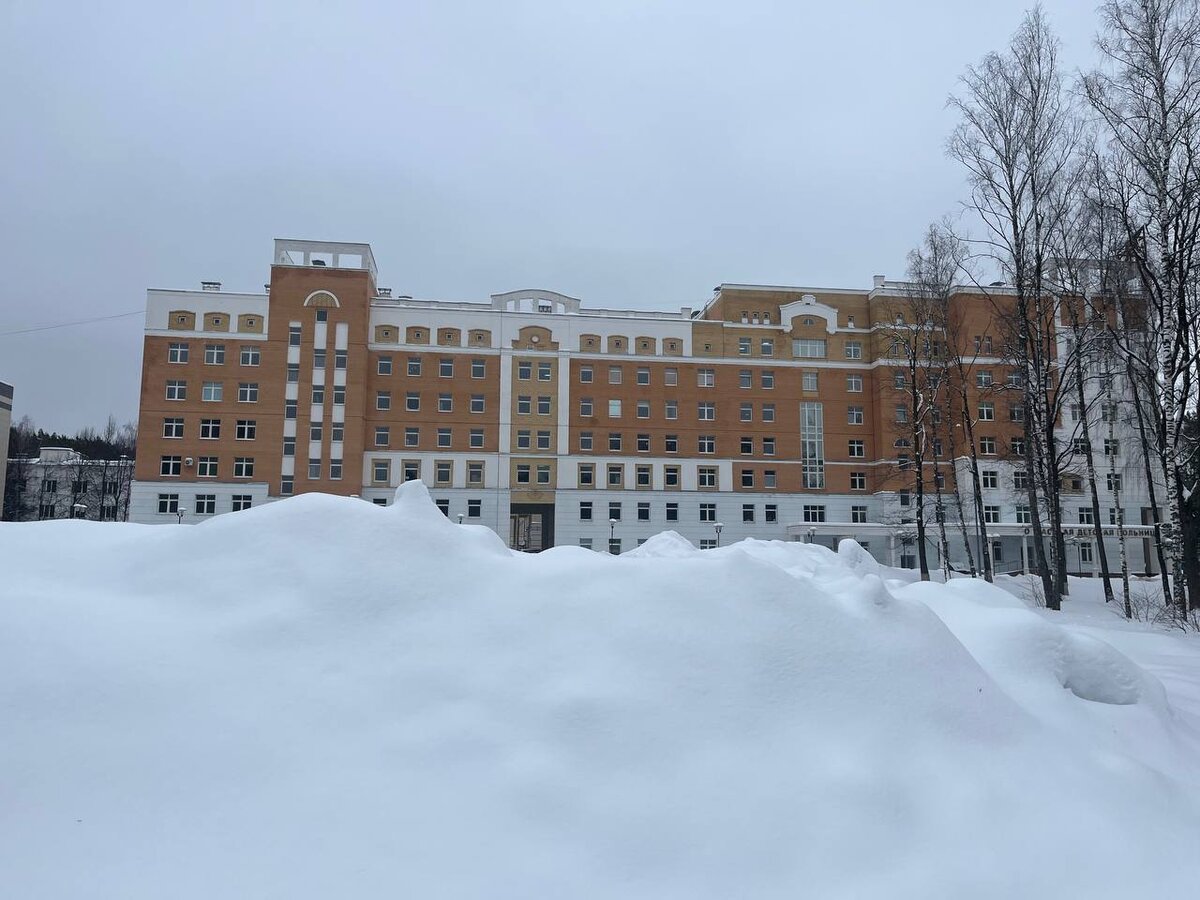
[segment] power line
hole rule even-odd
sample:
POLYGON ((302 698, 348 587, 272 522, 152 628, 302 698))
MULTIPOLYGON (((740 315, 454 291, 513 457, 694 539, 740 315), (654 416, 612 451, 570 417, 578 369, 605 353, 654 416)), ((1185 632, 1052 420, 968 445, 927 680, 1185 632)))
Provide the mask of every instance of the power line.
POLYGON ((49 325, 38 326, 10 331, 0 332, 0 337, 51 330, 117 319, 143 314, 144 311, 139 309, 131 312, 49 325))

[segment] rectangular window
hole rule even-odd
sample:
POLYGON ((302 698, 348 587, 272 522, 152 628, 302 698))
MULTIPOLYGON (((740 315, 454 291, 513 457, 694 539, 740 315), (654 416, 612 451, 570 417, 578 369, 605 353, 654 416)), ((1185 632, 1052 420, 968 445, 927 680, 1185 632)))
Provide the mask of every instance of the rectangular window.
POLYGON ((440 449, 450 449, 452 445, 452 430, 448 428, 437 428, 437 447, 440 449))
POLYGON ((773 356, 774 350, 774 342, 770 339, 760 339, 760 356, 767 357, 773 356))
POLYGON ((236 420, 235 436, 236 440, 248 441, 256 439, 256 420, 236 420))
POLYGON ((1093 509, 1090 506, 1086 507, 1077 507, 1078 519, 1078 524, 1084 524, 1089 525, 1094 524, 1093 509))
POLYGON ((218 457, 204 456, 197 459, 197 477, 217 477, 218 473, 218 457))
POLYGON ((650 370, 647 368, 638 368, 636 371, 636 383, 639 385, 650 385, 650 370))
POLYGON ((823 339, 795 339, 793 342, 793 356, 799 358, 825 358, 826 354, 826 341, 823 339))
POLYGON ((981 436, 979 439, 979 452, 983 455, 996 455, 996 440, 994 436, 981 436))
POLYGON ((174 342, 169 344, 168 353, 168 363, 181 364, 188 362, 189 354, 189 344, 180 342, 174 342))
POLYGON ((697 370, 697 386, 702 387, 715 387, 715 370, 710 368, 701 368, 697 370))
POLYGON ((850 440, 848 443, 848 456, 852 458, 865 458, 865 442, 862 440, 850 440))
POLYGON ((418 427, 405 427, 404 447, 418 447, 420 433, 418 427))
POLYGON ((301 325, 289 325, 289 346, 299 347, 301 344, 301 325))
POLYGON ((454 362, 453 358, 444 358, 439 360, 439 377, 444 378, 452 378, 454 375, 454 362))
POLYGON ((293 420, 297 418, 297 400, 285 400, 285 419, 289 419, 293 420))
POLYGON ((538 415, 550 415, 551 411, 551 396, 539 396, 537 400, 537 411, 538 415))
POLYGON ((195 497, 195 513, 198 515, 213 515, 216 511, 216 494, 197 494, 195 497))
POLYGON ((981 402, 978 408, 978 417, 980 421, 993 421, 995 418, 994 404, 991 402, 981 402))
POLYGON ((341 422, 333 422, 331 425, 331 441, 337 443, 344 441, 344 433, 345 425, 341 422))
POLYGON ((635 483, 638 488, 650 488, 652 485, 652 471, 650 466, 644 465, 637 465, 635 471, 635 483))
POLYGON ((738 355, 750 355, 751 351, 751 338, 747 337, 738 337, 738 355))
POLYGON ((536 445, 538 450, 549 450, 551 446, 551 434, 549 431, 539 430, 536 436, 536 445))
POLYGON ((858 393, 863 392, 863 376, 860 374, 851 374, 846 376, 847 384, 847 392, 858 393))
POLYGON ((718 470, 714 467, 703 466, 698 468, 698 486, 702 488, 717 488, 718 484, 718 470))
POLYGON ((664 485, 669 488, 679 488, 681 477, 680 466, 664 466, 664 485))
POLYGON ((753 488, 755 483, 755 474, 753 469, 743 469, 740 473, 740 483, 743 488, 753 488))
POLYGON ((976 384, 977 388, 981 388, 990 387, 993 383, 993 378, 991 370, 976 370, 976 384))
POLYGON ((299 379, 299 364, 288 364, 286 368, 286 379, 287 383, 298 383, 299 379))
POLYGON ((639 433, 637 436, 637 442, 636 447, 638 452, 650 452, 650 434, 639 433))
POLYGON ((808 523, 822 523, 826 521, 826 507, 823 505, 804 505, 802 509, 802 514, 803 522, 808 523))
POLYGON ((664 417, 668 420, 676 420, 678 417, 678 402, 674 400, 665 400, 664 417))
POLYGON ((698 452, 704 454, 712 454, 716 452, 715 445, 715 436, 711 435, 698 435, 698 452))
POLYGON ((743 523, 753 523, 755 520, 755 504, 742 504, 742 517, 743 523))
POLYGON ((486 377, 486 360, 475 358, 471 360, 471 378, 476 379, 482 379, 486 377))
POLYGON ((377 375, 391 375, 393 370, 393 361, 391 355, 382 355, 377 358, 377 375))
POLYGON ((387 426, 376 426, 374 443, 376 447, 380 447, 385 448, 389 446, 390 440, 390 428, 387 426))
POLYGON ((619 366, 609 366, 609 383, 615 385, 622 383, 622 368, 619 366))
POLYGON ((420 480, 421 464, 420 460, 402 460, 402 478, 404 482, 420 480))
POLYGON ((295 457, 296 441, 296 437, 283 437, 283 444, 282 455, 286 457, 295 457))
POLYGON ((527 450, 531 448, 531 431, 527 429, 520 429, 517 431, 516 444, 518 450, 527 450))
POLYGON ((578 464, 577 475, 577 482, 580 487, 590 487, 594 485, 594 481, 595 469, 594 464, 578 464))
POLYGON ((485 399, 484 395, 472 395, 470 399, 470 413, 483 413, 485 410, 485 399))
MULTIPOLYGON (((406 411, 413 412, 420 411, 420 392, 406 392, 406 411)), ((376 407, 385 409, 390 408, 390 393, 388 393, 388 406, 384 407, 376 407)))
POLYGON ((479 518, 481 514, 482 501, 478 499, 468 499, 467 504, 467 518, 479 518))
POLYGON ((469 432, 469 447, 473 449, 480 449, 484 447, 484 429, 471 429, 469 432))
POLYGON ((589 451, 593 450, 593 432, 579 432, 579 449, 582 451, 589 451))
POLYGON ((538 362, 538 380, 547 382, 552 380, 552 365, 548 362, 538 362))
POLYGON ((609 450, 613 452, 619 452, 621 449, 622 441, 622 437, 621 433, 609 433, 609 450))
POLYGON ((579 372, 579 379, 580 383, 593 383, 594 375, 594 371, 592 366, 588 365, 589 366, 581 366, 579 372))
POLYGON ((420 357, 409 357, 407 361, 407 367, 406 371, 408 376, 420 376, 422 372, 422 361, 420 357))
POLYGON ((699 506, 699 522, 716 522, 716 503, 701 503, 699 506))
POLYGON ((850 486, 851 490, 866 490, 866 472, 850 472, 850 486))
POLYGON ((777 486, 777 474, 775 469, 767 469, 763 471, 763 487, 769 489, 775 489, 777 486))
POLYGON ((313 350, 313 365, 314 369, 323 371, 326 367, 327 363, 327 351, 321 347, 313 350))
POLYGON ((249 478, 254 476, 254 458, 244 457, 236 457, 234 465, 234 477, 241 478, 249 478))
POLYGON ((711 421, 715 420, 715 403, 709 402, 699 402, 697 416, 700 421, 711 421))
POLYGON ((776 504, 766 504, 764 508, 764 521, 768 523, 776 523, 778 520, 778 508, 776 504))
POLYGON ((867 513, 868 507, 864 505, 853 505, 851 508, 851 522, 855 524, 863 524, 867 522, 867 513))
POLYGON ((664 384, 667 386, 678 386, 678 369, 674 368, 668 368, 664 370, 664 384))
POLYGON ((207 344, 205 347, 204 361, 206 365, 223 365, 225 361, 225 345, 221 344, 207 344))
POLYGON ((484 462, 467 462, 467 480, 468 484, 477 485, 482 485, 484 482, 484 462))
POLYGON ((438 460, 435 464, 435 483, 440 484, 449 484, 452 480, 452 475, 453 469, 451 461, 443 460, 438 460))
POLYGON ((676 502, 668 502, 665 506, 665 515, 666 521, 678 521, 679 504, 676 502))
POLYGON ((622 401, 619 399, 610 399, 608 402, 608 418, 620 418, 622 409, 622 401))
POLYGON ((739 421, 744 422, 753 422, 753 404, 748 402, 739 404, 739 421))
POLYGON ((847 423, 850 425, 864 425, 864 407, 860 406, 849 406, 847 409, 847 423))
POLYGON ((850 359, 857 360, 862 358, 862 345, 861 341, 853 340, 847 340, 844 346, 846 359, 850 359))
POLYGON ((438 405, 438 411, 441 413, 448 413, 453 411, 453 403, 451 394, 444 393, 439 394, 438 405))
POLYGON ((375 483, 382 483, 387 484, 390 480, 390 461, 386 460, 376 459, 372 461, 372 481, 375 483))
POLYGON ((590 417, 594 415, 593 398, 581 398, 579 402, 579 413, 581 417, 590 417))
POLYGON ((183 418, 164 418, 163 423, 163 438, 182 438, 184 435, 184 422, 183 418))
POLYGON ((621 464, 611 464, 607 466, 607 485, 611 488, 618 488, 623 486, 624 480, 624 466, 621 464))
POLYGON ((378 391, 376 395, 376 410, 386 411, 391 409, 391 396, 390 392, 384 391, 378 391))
POLYGON ((995 470, 981 470, 981 484, 983 489, 994 489, 998 487, 998 472, 995 470))
POLYGON ((804 487, 808 489, 819 489, 825 487, 823 428, 823 404, 816 402, 805 402, 800 404, 801 432, 801 453, 802 471, 804 487))
POLYGON ((647 400, 638 400, 636 406, 636 416, 640 419, 650 419, 650 402, 647 400))
POLYGON ((761 410, 761 421, 764 423, 772 423, 776 421, 775 410, 775 404, 763 404, 761 410))
POLYGON ((618 501, 609 501, 609 519, 620 521, 622 517, 621 514, 622 503, 618 501))
POLYGON ((341 385, 335 385, 333 388, 333 404, 336 406, 344 406, 346 401, 346 387, 341 385))
POLYGON ((177 514, 179 510, 179 495, 176 493, 160 493, 158 496, 158 512, 161 514, 177 514))
POLYGON ((774 437, 764 437, 761 439, 762 443, 762 454, 765 456, 771 456, 775 455, 776 449, 776 441, 774 437))
POLYGON ((202 400, 208 402, 220 402, 223 398, 223 382, 204 382, 202 389, 202 400))
POLYGON ((749 369, 739 370, 739 388, 744 389, 750 389, 753 385, 753 372, 749 369))
POLYGON ((518 361, 518 365, 517 374, 518 380, 529 381, 532 377, 532 363, 529 361, 518 361))
POLYGON ((984 522, 990 524, 1000 523, 1000 507, 997 505, 984 505, 984 522))
POLYGON ((234 494, 231 499, 231 508, 233 512, 241 511, 252 508, 252 496, 244 494, 234 494))
POLYGON ((532 415, 532 397, 529 395, 518 395, 517 402, 517 413, 520 415, 532 415))
POLYGON ((764 370, 760 372, 760 384, 763 389, 774 389, 775 385, 775 375, 773 370, 764 370))
POLYGON ((746 436, 740 437, 740 453, 744 455, 749 455, 753 453, 753 441, 752 437, 746 436))
POLYGON ((802 390, 808 392, 816 392, 818 389, 818 373, 814 372, 802 372, 802 390))
POLYGON ((1013 486, 1015 490, 1026 490, 1028 486, 1027 472, 1023 470, 1017 470, 1013 472, 1013 486))
POLYGON ((581 521, 593 521, 593 501, 580 501, 579 506, 579 517, 581 521))
POLYGON ((178 456, 162 456, 160 460, 160 476, 169 477, 177 477, 181 475, 182 457, 178 456))
POLYGON ((315 405, 320 405, 324 403, 325 393, 325 389, 324 385, 312 385, 311 402, 315 405))

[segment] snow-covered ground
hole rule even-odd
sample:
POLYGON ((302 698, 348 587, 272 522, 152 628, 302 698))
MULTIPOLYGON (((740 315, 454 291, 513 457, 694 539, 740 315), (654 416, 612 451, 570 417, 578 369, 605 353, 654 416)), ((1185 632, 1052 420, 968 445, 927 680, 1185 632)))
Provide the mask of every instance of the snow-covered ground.
POLYGON ((180 528, 67 521, 0 526, 0 898, 774 898, 1129 898, 1194 896, 1200 874, 1200 639, 1123 622, 1081 588, 1061 616, 1028 608, 1013 592, 972 581, 910 584, 847 544, 839 554, 817 546, 753 541, 702 553, 670 533, 618 558, 567 546, 538 555, 511 554, 488 529, 450 523, 413 482, 390 508, 314 494, 180 528))

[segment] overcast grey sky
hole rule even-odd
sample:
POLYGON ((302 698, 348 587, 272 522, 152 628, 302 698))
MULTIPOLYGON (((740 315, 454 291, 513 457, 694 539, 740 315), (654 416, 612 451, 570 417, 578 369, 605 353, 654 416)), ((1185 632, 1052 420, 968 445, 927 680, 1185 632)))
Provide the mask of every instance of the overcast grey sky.
MULTIPOLYGON (((385 287, 419 296, 469 300, 527 286, 559 290, 592 304, 639 308, 700 305, 720 281, 865 287, 873 274, 902 275, 905 255, 930 220, 955 209, 964 192, 962 174, 942 150, 953 120, 944 103, 963 67, 1006 42, 1028 4, 1019 0, 807 3, 729 2, 431 3, 50 3, 0 1, 0 230, 8 271, 0 297, 0 332, 142 309, 146 287, 193 287, 210 278, 233 290, 258 290, 267 279, 273 237, 371 242, 385 287)), ((0 378, 16 386, 15 414, 62 431, 137 416, 142 324, 137 316, 93 325, 0 337, 0 378)), ((1093 2, 1048 1, 1068 66, 1086 65, 1096 21, 1093 2)))

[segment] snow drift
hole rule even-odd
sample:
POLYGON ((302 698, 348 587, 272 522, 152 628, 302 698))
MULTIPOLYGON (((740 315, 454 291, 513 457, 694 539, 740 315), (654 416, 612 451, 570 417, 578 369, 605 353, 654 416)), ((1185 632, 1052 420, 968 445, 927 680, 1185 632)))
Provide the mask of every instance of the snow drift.
POLYGON ((1117 897, 1190 895, 1199 869, 1185 836, 1200 833, 1195 730, 1171 708, 1159 682, 1104 642, 1053 624, 986 584, 907 584, 854 551, 754 540, 704 553, 667 534, 620 558, 569 547, 529 556, 509 552, 489 529, 450 523, 413 482, 390 508, 326 496, 308 495, 188 527, 114 526, 74 521, 0 526, 0 896, 48 898, 377 897, 1117 897))

